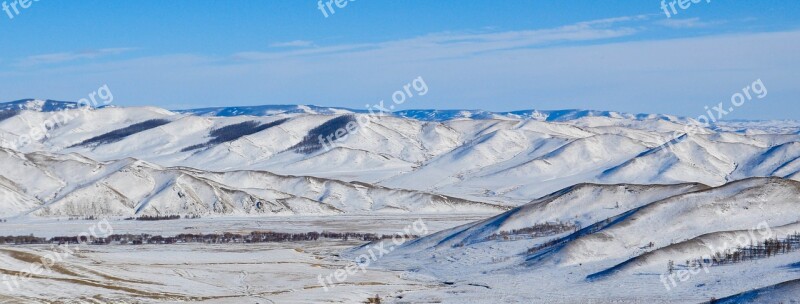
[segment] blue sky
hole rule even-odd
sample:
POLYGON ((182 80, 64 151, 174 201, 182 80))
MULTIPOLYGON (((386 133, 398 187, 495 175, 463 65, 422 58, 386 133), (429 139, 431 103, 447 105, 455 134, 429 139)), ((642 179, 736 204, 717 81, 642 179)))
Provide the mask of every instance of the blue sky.
POLYGON ((205 1, 68 1, 40 0, 10 17, 0 10, 0 99, 9 101, 24 98, 79 100, 105 83, 113 90, 117 106, 152 105, 173 109, 199 107, 268 104, 309 104, 358 108, 391 98, 392 93, 420 75, 430 87, 429 94, 402 105, 403 109, 482 109, 499 111, 529 109, 593 109, 695 116, 705 113, 704 107, 725 101, 758 78, 770 89, 767 98, 745 105, 728 119, 798 119, 800 84, 800 2, 793 0, 701 1, 667 19, 659 1, 576 0, 548 1, 420 1, 352 1, 326 18, 315 1, 205 1))

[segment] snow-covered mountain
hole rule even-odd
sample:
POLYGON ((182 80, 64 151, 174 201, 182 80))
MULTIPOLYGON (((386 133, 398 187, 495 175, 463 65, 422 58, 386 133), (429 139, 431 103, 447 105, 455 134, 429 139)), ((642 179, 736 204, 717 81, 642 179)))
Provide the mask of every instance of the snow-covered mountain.
POLYGON ((416 191, 397 189, 311 177, 283 176, 261 171, 210 172, 187 168, 167 168, 132 158, 106 162, 97 162, 76 154, 59 155, 40 152, 26 154, 0 148, 0 191, 4 192, 1 217, 30 213, 37 216, 100 215, 128 216, 135 215, 195 214, 206 215, 270 215, 408 212, 423 213, 450 212, 498 212, 506 207, 416 191))
POLYGON ((222 107, 201 108, 197 109, 179 110, 174 111, 177 113, 186 113, 201 116, 222 117, 245 116, 268 116, 284 114, 321 114, 325 115, 355 113, 367 113, 367 111, 356 110, 352 109, 344 108, 324 107, 311 105, 263 105, 261 106, 222 107))
MULTIPOLYGON (((73 103, 29 100, 8 104, 0 123, 0 144, 9 155, 45 155, 52 158, 75 157, 112 171, 89 181, 76 182, 70 177, 54 178, 51 186, 19 191, 22 170, 3 174, 10 182, 4 191, 13 191, 11 206, 47 205, 77 195, 89 185, 104 184, 117 167, 146 172, 151 188, 139 193, 122 195, 131 202, 101 212, 146 212, 150 201, 158 201, 158 187, 174 188, 195 179, 216 194, 209 196, 224 202, 221 189, 243 189, 239 181, 227 180, 209 172, 231 175, 235 172, 265 172, 277 176, 306 176, 344 184, 415 193, 462 198, 466 205, 486 204, 488 211, 517 206, 563 188, 582 183, 617 184, 665 184, 698 183, 715 186, 750 177, 800 178, 800 135, 792 129, 792 122, 736 123, 727 129, 717 126, 682 135, 691 120, 667 115, 635 115, 605 111, 522 111, 502 113, 451 111, 406 111, 380 117, 348 109, 301 106, 240 107, 174 111, 151 107, 75 109, 73 103), (354 133, 332 143, 324 139, 347 133, 348 123, 354 133), (130 162, 149 165, 135 170, 128 168, 130 162)), ((333 209, 310 210, 312 205, 275 207, 271 212, 321 212, 335 209, 339 212, 368 212, 393 209, 417 212, 441 210, 428 206, 429 200, 367 206, 363 201, 344 203, 353 196, 341 195, 338 203, 322 200, 315 194, 293 192, 278 186, 269 189, 320 202, 333 209)), ((241 202, 278 197, 244 191, 235 208, 215 206, 203 197, 203 208, 192 206, 152 208, 153 212, 204 210, 211 212, 252 212, 241 202)), ((65 214, 70 212, 51 207, 35 214, 65 214)), ((97 213, 99 209, 92 207, 85 212, 97 213)), ((253 185, 248 188, 260 189, 265 186, 253 185)))
POLYGON ((50 100, 26 99, 14 101, 11 102, 0 103, 0 111, 20 111, 24 110, 28 111, 45 112, 53 112, 68 109, 76 109, 80 106, 75 102, 70 102, 50 100))
MULTIPOLYGON (((682 302, 696 303, 731 296, 722 303, 740 303, 745 300, 762 299, 752 303, 763 303, 767 299, 796 299, 797 261, 800 251, 789 249, 763 255, 754 261, 732 262, 721 265, 692 266, 695 261, 728 255, 734 259, 738 250, 762 244, 768 239, 783 240, 800 231, 797 211, 800 206, 800 182, 778 178, 750 178, 715 187, 696 184, 654 185, 612 185, 582 184, 567 188, 491 218, 443 231, 405 244, 377 262, 380 267, 407 270, 410 277, 446 282, 451 285, 449 301, 471 302, 503 295, 515 295, 520 302, 546 302, 553 288, 572 290, 572 301, 585 302, 600 298, 612 302, 627 302, 645 298, 657 302, 682 302)), ((400 296, 410 302, 430 300, 436 297, 423 292, 400 296)), ((363 246, 347 253, 351 258, 363 254, 369 246, 363 246)))
MULTIPOLYGON (((445 121, 459 119, 531 119, 545 121, 567 121, 587 117, 604 117, 637 120, 647 120, 660 119, 670 121, 686 122, 690 119, 677 116, 658 114, 634 114, 612 111, 582 110, 578 109, 560 110, 525 110, 501 112, 494 112, 482 110, 455 110, 415 109, 413 110, 401 110, 390 112, 385 112, 381 114, 424 121, 445 121)), ((381 113, 373 109, 356 109, 341 107, 328 107, 312 105, 258 105, 252 106, 214 107, 190 109, 173 110, 173 112, 213 117, 254 116, 269 116, 285 114, 321 114, 325 115, 342 114, 358 114, 381 113)), ((9 110, 25 110, 43 112, 54 112, 66 109, 74 109, 81 106, 76 102, 34 99, 24 99, 0 104, 0 111, 9 110)), ((756 126, 760 122, 742 121, 733 121, 722 125, 731 124, 731 128, 751 126, 756 126)), ((798 127, 797 122, 791 121, 783 121, 788 126, 798 127)), ((775 124, 768 122, 761 122, 762 125, 776 126, 775 124)))
MULTIPOLYGON (((480 110, 452 110, 416 109, 414 110, 403 110, 383 113, 387 115, 424 121, 445 121, 459 119, 529 119, 545 121, 567 121, 585 117, 598 117, 621 118, 635 120, 644 120, 661 119, 669 121, 677 121, 688 122, 686 118, 669 115, 647 114, 633 114, 610 111, 581 110, 577 109, 551 111, 547 110, 527 110, 503 112, 495 112, 480 110)), ((226 117, 237 116, 268 116, 282 114, 352 114, 356 113, 363 114, 371 113, 369 110, 317 106, 311 105, 264 105, 261 106, 219 107, 183 110, 176 110, 177 113, 189 113, 201 116, 222 116, 226 117)))
MULTIPOLYGON (((78 109, 74 103, 28 100, 0 105, 0 217, 130 216, 192 214, 218 216, 320 215, 357 214, 365 216, 467 214, 487 219, 445 230, 404 244, 372 266, 402 271, 402 279, 445 283, 450 302, 469 303, 489 298, 521 303, 549 302, 552 289, 580 290, 571 301, 591 302, 599 298, 624 303, 646 298, 656 303, 701 302, 720 297, 726 303, 775 298, 796 299, 798 251, 780 247, 781 255, 769 253, 758 261, 711 266, 708 272, 690 267, 706 254, 735 256, 748 246, 800 232, 797 212, 800 201, 800 122, 725 122, 686 134, 691 119, 665 115, 635 115, 605 111, 524 111, 508 112, 416 110, 376 116, 364 111, 310 106, 271 106, 216 108, 174 111, 153 107, 78 109), (694 271, 686 281, 669 272, 694 271), (766 227, 770 236, 752 233, 766 227)), ((396 295, 409 302, 441 302, 441 290, 396 295)), ((371 248, 367 245, 344 252, 343 257, 356 258, 371 248)))

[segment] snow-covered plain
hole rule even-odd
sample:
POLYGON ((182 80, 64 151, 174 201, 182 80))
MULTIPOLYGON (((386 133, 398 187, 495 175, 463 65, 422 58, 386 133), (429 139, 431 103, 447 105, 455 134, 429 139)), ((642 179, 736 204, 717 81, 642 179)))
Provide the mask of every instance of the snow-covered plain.
MULTIPOLYGON (((79 254, 68 258, 53 270, 21 283, 19 287, 9 291, 4 285, 0 294, 1 303, 174 303, 179 302, 208 303, 361 303, 376 295, 389 295, 404 291, 435 289, 444 284, 409 281, 392 272, 376 269, 351 276, 346 283, 335 286, 326 292, 317 280, 319 275, 326 276, 330 273, 345 266, 348 261, 336 256, 336 252, 358 244, 354 242, 308 242, 268 244, 227 244, 223 245, 187 244, 170 246, 146 245, 133 248, 122 246, 84 246, 79 254)), ((30 262, 50 253, 49 246, 26 246, 25 248, 9 247, 0 248, 0 272, 7 273, 26 268, 30 262)))
MULTIPOLYGON (((117 233, 179 234, 266 231, 291 232, 328 231, 392 234, 419 218, 435 233, 399 246, 371 265, 366 274, 326 292, 317 283, 317 275, 326 276, 372 248, 353 240, 269 244, 93 246, 63 265, 61 272, 32 280, 21 293, 0 296, 10 302, 87 300, 144 302, 197 301, 220 303, 362 303, 377 293, 388 303, 698 303, 717 298, 732 303, 800 300, 798 287, 800 251, 748 262, 708 268, 670 285, 664 281, 671 260, 676 271, 687 269, 685 261, 723 252, 736 239, 764 242, 765 238, 751 231, 765 224, 778 239, 800 230, 800 123, 793 121, 759 122, 725 122, 684 134, 692 120, 675 116, 575 110, 506 112, 413 110, 376 117, 357 110, 308 106, 239 107, 173 111, 151 107, 82 110, 67 102, 25 100, 0 106, 0 179, 0 234, 48 236, 76 235, 92 223, 67 217, 109 217, 117 233), (332 122, 371 120, 327 151, 316 140, 342 127, 332 122), (19 138, 59 114, 75 117, 49 131, 46 138, 19 146, 19 138), (151 222, 122 220, 133 215, 201 215, 199 219, 151 222)), ((2 246, 0 269, 5 275, 26 267, 25 257, 46 252, 45 246, 2 246)))

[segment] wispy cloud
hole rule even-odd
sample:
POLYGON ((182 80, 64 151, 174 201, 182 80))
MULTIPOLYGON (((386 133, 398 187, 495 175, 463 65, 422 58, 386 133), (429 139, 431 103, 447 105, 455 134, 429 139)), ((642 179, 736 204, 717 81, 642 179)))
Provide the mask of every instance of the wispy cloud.
MULTIPOLYGON (((234 58, 242 60, 270 60, 290 57, 309 56, 319 56, 349 54, 361 56, 378 53, 393 53, 397 52, 416 53, 420 59, 447 58, 465 56, 487 52, 539 47, 559 43, 603 40, 633 35, 640 31, 639 27, 630 25, 630 23, 649 19, 648 15, 638 15, 581 22, 555 28, 532 30, 497 32, 449 32, 437 33, 406 39, 374 43, 348 44, 291 50, 271 51, 257 51, 241 52, 234 54, 234 58)), ((298 40, 290 42, 270 45, 273 47, 304 46, 312 46, 311 42, 298 40)))
POLYGON ((46 54, 34 55, 23 58, 16 63, 20 66, 31 66, 60 63, 84 59, 93 59, 107 56, 116 55, 135 50, 137 48, 105 48, 103 49, 89 50, 73 52, 66 52, 46 54))
POLYGON ((292 40, 294 41, 283 42, 279 42, 270 44, 269 46, 275 48, 291 48, 306 47, 310 47, 315 45, 312 41, 300 40, 292 40))
POLYGON ((693 28, 700 28, 707 27, 715 25, 723 24, 723 21, 714 21, 706 22, 702 21, 697 17, 693 18, 681 19, 674 18, 670 19, 665 19, 655 22, 660 25, 672 28, 678 28, 682 29, 693 28))
POLYGON ((40 69, 0 69, 0 89, 9 100, 33 95, 66 100, 80 98, 100 83, 109 83, 122 104, 175 105, 170 107, 189 108, 183 104, 207 105, 244 104, 314 104, 360 108, 386 98, 410 78, 423 75, 434 91, 408 108, 484 108, 490 110, 588 108, 696 116, 703 106, 727 98, 744 82, 761 77, 776 93, 767 104, 734 114, 733 118, 790 118, 800 90, 793 81, 800 67, 796 54, 800 48, 800 31, 774 32, 713 33, 684 37, 648 35, 650 31, 666 31, 657 18, 635 16, 576 23, 560 27, 519 31, 484 29, 479 31, 438 33, 384 42, 343 44, 300 48, 270 49, 239 53, 231 61, 231 55, 167 54, 148 56, 119 56, 105 60, 80 60, 70 64, 45 65, 40 69))

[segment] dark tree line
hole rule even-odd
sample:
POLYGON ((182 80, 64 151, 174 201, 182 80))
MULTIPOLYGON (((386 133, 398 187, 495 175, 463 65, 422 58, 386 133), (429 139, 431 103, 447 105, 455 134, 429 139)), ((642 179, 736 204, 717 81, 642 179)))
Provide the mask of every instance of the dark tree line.
MULTIPOLYGON (((171 220, 176 220, 181 219, 181 215, 167 215, 159 216, 145 215, 143 216, 137 217, 133 217, 125 218, 125 220, 129 220, 148 221, 171 220)), ((189 218, 189 216, 185 216, 184 218, 189 218)))
POLYGON ((68 219, 69 221, 78 220, 97 220, 97 218, 95 216, 91 215, 90 216, 86 216, 82 218, 80 217, 69 217, 68 219))
POLYGON ((257 133, 281 124, 289 120, 286 118, 263 124, 256 121, 248 121, 236 124, 225 126, 211 131, 210 134, 211 139, 205 143, 189 146, 180 151, 185 152, 209 147, 227 142, 233 141, 245 136, 257 133))
POLYGON ((800 235, 796 231, 793 235, 789 235, 784 239, 768 239, 762 242, 722 252, 716 252, 712 257, 703 257, 693 260, 687 261, 687 265, 692 266, 698 266, 702 264, 715 266, 720 265, 732 264, 760 259, 763 259, 800 250, 800 235))
POLYGON ((101 145, 115 142, 123 139, 131 135, 151 129, 167 124, 171 121, 168 120, 160 119, 154 119, 134 124, 127 127, 115 130, 89 139, 74 145, 71 147, 93 145, 101 145))
MULTIPOLYGON (((327 141, 329 137, 334 141, 336 140, 335 133, 339 130, 345 130, 345 137, 347 134, 347 123, 356 122, 356 119, 354 115, 344 115, 332 119, 310 130, 308 134, 304 137, 302 141, 290 148, 290 150, 293 150, 298 153, 310 154, 320 150, 323 148, 322 143, 320 143, 320 136, 327 141)), ((330 141, 326 144, 332 144, 330 141)))
POLYGON ((487 237, 487 240, 511 240, 519 238, 533 238, 550 236, 562 233, 568 231, 576 231, 577 225, 569 223, 562 223, 560 222, 537 224, 533 226, 520 229, 516 229, 509 231, 504 231, 487 237))
MULTIPOLYGON (((160 244, 195 243, 217 244, 228 243, 264 243, 287 242, 316 241, 321 239, 338 240, 356 240, 368 242, 387 239, 391 239, 394 235, 382 235, 367 233, 314 232, 302 233, 295 233, 265 232, 257 231, 246 234, 227 233, 217 234, 180 234, 176 236, 166 237, 160 235, 140 234, 116 234, 105 237, 81 236, 80 240, 78 236, 59 236, 48 239, 31 236, 14 236, 0 237, 0 244, 70 244, 87 243, 95 245, 107 245, 111 244, 126 245, 160 244)), ((405 235, 406 240, 419 237, 414 235, 405 235)))
POLYGON ((3 110, 1 111, 0 112, 0 122, 7 119, 17 115, 20 112, 17 110, 3 110))
POLYGON ((28 236, 0 236, 0 244, 13 244, 17 245, 30 244, 42 244, 47 243, 47 239, 43 238, 35 237, 32 235, 28 236))
POLYGON ((575 232, 563 238, 554 239, 544 243, 540 244, 529 249, 527 251, 528 254, 532 254, 544 249, 565 243, 568 241, 573 240, 581 236, 591 234, 599 231, 608 226, 616 217, 612 218, 608 218, 604 220, 583 228, 578 224, 574 225, 573 228, 575 232))
POLYGON ((527 254, 531 254, 535 253, 540 250, 560 244, 564 242, 564 240, 562 239, 555 239, 551 240, 533 247, 527 250, 527 254))

